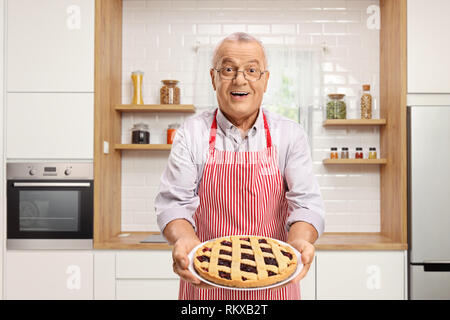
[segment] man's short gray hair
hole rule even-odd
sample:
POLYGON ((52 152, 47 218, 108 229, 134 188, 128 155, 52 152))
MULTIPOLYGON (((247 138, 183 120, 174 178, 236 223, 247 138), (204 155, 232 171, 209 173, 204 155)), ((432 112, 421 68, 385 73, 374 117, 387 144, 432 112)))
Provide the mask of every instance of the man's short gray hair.
POLYGON ((215 68, 218 62, 218 51, 222 44, 226 41, 250 42, 257 42, 260 46, 263 52, 264 58, 264 66, 266 70, 267 68, 267 62, 266 53, 263 45, 261 41, 255 37, 247 33, 243 32, 236 32, 229 35, 220 41, 216 46, 213 53, 212 62, 212 67, 215 68))

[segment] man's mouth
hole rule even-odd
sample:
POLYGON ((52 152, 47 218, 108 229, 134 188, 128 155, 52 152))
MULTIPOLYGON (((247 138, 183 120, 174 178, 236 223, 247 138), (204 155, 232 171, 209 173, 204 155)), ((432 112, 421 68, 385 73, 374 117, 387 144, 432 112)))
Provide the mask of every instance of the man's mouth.
POLYGON ((233 91, 230 93, 234 96, 245 96, 249 94, 249 92, 243 91, 233 91))
POLYGON ((231 91, 230 94, 232 95, 232 99, 235 100, 242 100, 246 99, 246 98, 249 94, 249 92, 243 91, 231 91))

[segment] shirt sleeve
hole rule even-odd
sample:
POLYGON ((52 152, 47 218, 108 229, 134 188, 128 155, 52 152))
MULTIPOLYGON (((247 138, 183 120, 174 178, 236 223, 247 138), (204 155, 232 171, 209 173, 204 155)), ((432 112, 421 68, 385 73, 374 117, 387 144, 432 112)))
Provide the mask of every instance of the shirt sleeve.
POLYGON ((288 202, 288 217, 286 225, 287 231, 293 223, 299 221, 303 221, 311 224, 317 231, 319 236, 323 233, 325 224, 324 219, 325 214, 323 201, 318 183, 313 171, 310 149, 306 133, 301 125, 295 123, 292 129, 292 138, 287 150, 285 169, 284 173, 287 186, 286 198, 288 202))
POLYGON ((199 198, 197 192, 198 178, 197 169, 187 141, 186 134, 184 126, 181 126, 176 133, 167 165, 161 177, 159 191, 155 200, 155 210, 157 217, 157 223, 162 233, 167 225, 170 221, 177 219, 184 219, 190 222, 196 231, 196 225, 193 216, 199 204, 199 198))

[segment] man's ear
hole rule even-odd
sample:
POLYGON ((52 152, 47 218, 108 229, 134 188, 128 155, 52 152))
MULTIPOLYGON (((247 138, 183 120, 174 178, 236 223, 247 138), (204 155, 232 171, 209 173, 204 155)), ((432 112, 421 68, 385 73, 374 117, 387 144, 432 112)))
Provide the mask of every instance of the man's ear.
POLYGON ((210 70, 211 79, 214 90, 215 91, 216 91, 215 78, 215 71, 212 67, 210 70))
POLYGON ((265 82, 264 92, 266 92, 267 87, 270 74, 270 72, 268 71, 264 74, 266 75, 265 82))

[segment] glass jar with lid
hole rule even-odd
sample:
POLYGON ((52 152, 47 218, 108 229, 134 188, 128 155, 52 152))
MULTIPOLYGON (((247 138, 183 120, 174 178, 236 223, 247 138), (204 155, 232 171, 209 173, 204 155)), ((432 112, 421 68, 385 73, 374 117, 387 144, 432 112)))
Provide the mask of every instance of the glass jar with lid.
POLYGON ((333 94, 328 94, 328 97, 326 105, 326 119, 346 119, 346 109, 345 94, 339 94, 335 93, 333 94))
POLYGON ((377 159, 377 154, 376 147, 371 147, 370 146, 369 151, 368 159, 377 159))
POLYGON ((342 147, 341 155, 341 159, 349 159, 349 154, 348 147, 342 147))
POLYGON ((361 147, 356 147, 355 158, 356 159, 363 159, 364 155, 363 154, 363 148, 361 147))
POLYGON ((148 125, 143 123, 136 123, 131 130, 132 132, 132 144, 149 144, 150 142, 150 134, 148 129, 149 129, 148 125))
POLYGON ((330 159, 337 159, 339 158, 338 154, 337 147, 331 147, 330 155, 330 159))
POLYGON ((180 104, 180 89, 177 85, 179 81, 177 80, 162 80, 163 85, 160 90, 160 103, 163 104, 180 104))

